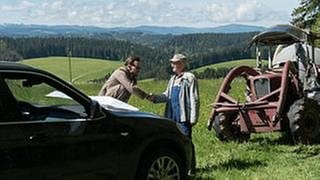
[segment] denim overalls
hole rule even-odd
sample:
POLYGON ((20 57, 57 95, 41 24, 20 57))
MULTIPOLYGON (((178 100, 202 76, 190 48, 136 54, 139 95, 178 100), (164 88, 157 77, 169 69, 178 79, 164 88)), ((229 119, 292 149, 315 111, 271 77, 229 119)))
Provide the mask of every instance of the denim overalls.
POLYGON ((189 122, 181 122, 180 119, 180 111, 179 96, 181 88, 182 87, 178 85, 174 85, 172 88, 170 101, 172 109, 172 117, 169 117, 174 120, 183 132, 184 134, 185 135, 189 137, 191 136, 191 126, 189 122))

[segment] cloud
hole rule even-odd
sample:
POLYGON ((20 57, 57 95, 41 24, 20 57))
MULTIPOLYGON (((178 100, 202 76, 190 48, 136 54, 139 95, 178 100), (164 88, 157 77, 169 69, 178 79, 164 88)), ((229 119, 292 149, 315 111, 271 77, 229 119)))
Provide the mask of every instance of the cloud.
POLYGON ((0 23, 9 20, 13 23, 36 24, 67 24, 88 25, 109 27, 120 26, 155 25, 180 26, 203 26, 222 23, 236 23, 247 22, 270 21, 284 21, 288 19, 288 15, 282 12, 272 10, 264 5, 262 1, 253 0, 237 0, 211 1, 205 4, 198 3, 196 7, 191 5, 195 3, 186 3, 175 1, 145 0, 97 0, 93 1, 85 0, 55 0, 57 1, 46 0, 40 1, 24 0, 15 4, 7 5, 0 5, 0 9, 3 15, 11 17, 8 19, 0 19, 0 23))
POLYGON ((210 22, 217 23, 230 23, 249 22, 266 21, 270 21, 277 20, 284 21, 288 19, 288 15, 281 11, 275 11, 270 8, 261 1, 244 0, 238 1, 234 1, 228 0, 230 1, 224 1, 220 3, 211 3, 207 5, 204 9, 206 19, 210 22))
POLYGON ((27 1, 21 1, 21 2, 15 5, 6 5, 0 6, 0 10, 5 12, 16 11, 26 10, 34 7, 35 5, 34 3, 27 1))

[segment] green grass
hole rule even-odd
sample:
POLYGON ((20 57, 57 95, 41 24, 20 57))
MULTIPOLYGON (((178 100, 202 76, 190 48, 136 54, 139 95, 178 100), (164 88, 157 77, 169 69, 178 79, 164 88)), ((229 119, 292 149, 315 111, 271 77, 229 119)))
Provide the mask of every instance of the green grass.
MULTIPOLYGON (((198 124, 193 128, 193 141, 196 147, 197 165, 197 176, 193 179, 244 179, 300 179, 320 179, 320 145, 291 145, 288 138, 277 132, 272 133, 252 134, 250 139, 247 143, 223 142, 219 141, 215 136, 214 131, 207 130, 206 125, 212 109, 210 105, 214 100, 216 96, 223 79, 208 79, 204 80, 199 80, 199 86, 201 102, 200 103, 200 116, 198 124)), ((143 111, 151 112, 157 114, 162 115, 164 110, 164 104, 154 104, 140 99, 132 95, 129 103, 139 108, 143 111)), ((139 82, 139 86, 148 92, 156 93, 160 93, 164 91, 167 85, 167 81, 161 81, 145 80, 139 82)), ((75 85, 89 95, 96 95, 103 84, 89 84, 84 83, 75 85)), ((243 92, 239 88, 243 89, 243 81, 237 79, 234 83, 232 91, 234 99, 241 100, 243 92)), ((231 66, 226 63, 225 66, 231 66)))
MULTIPOLYGON (((101 60, 97 59, 81 58, 71 57, 72 77, 72 83, 86 83, 90 80, 104 78, 105 75, 113 71, 117 68, 121 66, 122 63, 119 61, 101 60)), ((48 57, 44 58, 28 59, 21 62, 23 63, 43 69, 44 69, 54 74, 67 81, 71 80, 70 79, 69 72, 69 62, 68 57, 48 57)))
MULTIPOLYGON (((223 79, 212 79, 210 80, 199 80, 200 94, 201 101, 200 106, 200 116, 198 124, 193 128, 193 141, 196 147, 197 165, 198 173, 194 179, 248 179, 320 179, 319 163, 320 159, 320 145, 293 145, 289 143, 289 139, 282 134, 276 132, 272 133, 252 134, 250 139, 247 143, 223 142, 219 141, 215 136, 214 131, 207 130, 206 125, 212 109, 210 105, 214 100, 223 79)), ((129 103, 139 108, 143 111, 151 112, 162 116, 164 108, 164 104, 154 104, 140 99, 132 95, 129 103)), ((159 93, 164 92, 168 81, 155 81, 149 80, 139 82, 139 86, 148 92, 159 93)), ((88 94, 96 94, 101 86, 83 85, 77 87, 82 89, 88 94)), ((236 81, 234 86, 241 85, 242 81, 236 81)), ((242 92, 236 92, 235 96, 242 94, 242 92)))
MULTIPOLYGON (((214 132, 207 130, 206 126, 211 110, 210 104, 213 102, 223 79, 212 79, 199 81, 201 103, 200 104, 200 116, 198 124, 195 127, 193 133, 193 141, 196 147, 197 165, 198 173, 194 179, 319 179, 320 175, 320 163, 320 145, 306 146, 308 145, 291 145, 288 138, 280 133, 274 133, 252 134, 250 140, 245 143, 237 143, 233 142, 223 143, 216 138, 214 132)), ((132 95, 129 103, 139 108, 143 111, 151 112, 162 116, 164 108, 164 104, 154 104, 140 99, 132 95)), ((149 92, 156 93, 160 93, 164 91, 168 81, 155 81, 149 80, 139 82, 140 87, 149 92)), ((89 94, 95 94, 100 87, 99 85, 87 87, 83 84, 82 88, 89 94)), ((243 83, 240 81, 235 81, 235 87, 243 83)), ((234 94, 241 95, 241 91, 234 94)))
MULTIPOLYGON (((288 138, 280 133, 252 134, 250 139, 247 143, 221 142, 215 137, 214 131, 207 130, 206 125, 212 109, 210 105, 214 100, 223 79, 212 79, 199 81, 201 103, 200 104, 200 116, 198 124, 195 127, 193 133, 193 141, 196 147, 197 165, 198 172, 195 179, 320 179, 320 162, 320 145, 309 146, 303 145, 291 145, 288 138)), ((141 110, 163 115, 164 105, 155 104, 145 101, 133 96, 128 103, 138 106, 141 110)), ((167 81, 154 82, 152 81, 140 81, 139 86, 149 92, 160 93, 166 89, 167 81)), ((234 87, 241 86, 242 81, 236 81, 234 87)), ((241 92, 234 92, 235 96, 240 96, 241 92)))
MULTIPOLYGON (((193 71, 198 72, 198 73, 203 71, 208 68, 212 68, 216 69, 221 68, 230 68, 235 67, 240 65, 244 65, 252 67, 256 67, 256 60, 254 59, 244 59, 240 60, 236 60, 225 62, 209 65, 205 66, 192 70, 193 71)), ((263 65, 267 65, 267 61, 263 61, 263 65)))

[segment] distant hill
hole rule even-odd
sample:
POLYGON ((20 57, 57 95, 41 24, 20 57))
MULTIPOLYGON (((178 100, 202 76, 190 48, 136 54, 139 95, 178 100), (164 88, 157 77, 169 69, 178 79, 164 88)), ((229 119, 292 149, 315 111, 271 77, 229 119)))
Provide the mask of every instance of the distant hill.
POLYGON ((2 24, 0 27, 0 36, 18 37, 25 36, 23 37, 48 36, 93 36, 97 34, 101 34, 108 35, 111 37, 115 35, 129 33, 139 33, 155 35, 163 35, 167 34, 178 35, 184 34, 205 33, 232 33, 255 32, 259 32, 265 29, 265 27, 236 24, 225 25, 225 26, 203 28, 183 27, 172 27, 150 26, 127 27, 105 28, 91 26, 63 25, 50 26, 44 25, 36 25, 14 24, 2 24))
POLYGON ((151 26, 141 26, 129 28, 113 28, 114 31, 119 32, 143 32, 147 34, 170 34, 177 35, 184 34, 205 33, 235 33, 254 32, 258 32, 262 31, 266 29, 265 27, 236 24, 231 24, 229 25, 221 26, 210 28, 202 28, 182 27, 177 26, 175 27, 171 27, 151 26))
MULTIPOLYGON (((208 68, 212 68, 216 69, 221 68, 233 68, 239 66, 243 66, 256 67, 256 60, 254 59, 241 59, 239 60, 232 60, 224 62, 218 63, 213 64, 200 67, 192 70, 193 72, 197 72, 199 73, 204 71, 208 68)), ((262 61, 263 65, 267 65, 268 62, 265 60, 262 61)))
POLYGON ((22 36, 32 37, 37 36, 51 36, 72 35, 88 35, 96 33, 105 33, 107 29, 97 27, 85 26, 71 26, 59 25, 55 26, 39 25, 35 25, 13 24, 3 24, 1 25, 0 26, 0 35, 3 36, 13 36, 17 37, 22 36))
POLYGON ((229 25, 221 26, 213 28, 212 27, 210 32, 217 33, 237 33, 254 32, 260 32, 265 30, 267 28, 260 26, 253 26, 247 25, 235 24, 231 24, 229 25))
POLYGON ((177 35, 179 36, 169 35, 161 35, 135 36, 125 37, 121 40, 115 39, 101 39, 97 37, 93 38, 75 37, 32 37, 22 38, 4 37, 0 38, 0 43, 4 44, 3 47, 7 47, 6 52, 14 52, 22 58, 13 58, 5 53, 0 53, 0 60, 2 55, 4 60, 15 61, 33 58, 57 56, 65 56, 70 55, 74 57, 82 57, 103 59, 110 60, 124 60, 130 55, 134 55, 140 57, 143 61, 139 78, 148 78, 155 77, 158 79, 165 79, 170 75, 171 71, 168 61, 174 54, 180 52, 186 54, 190 60, 189 67, 191 69, 210 64, 226 61, 233 59, 245 59, 255 57, 254 49, 248 49, 248 44, 250 40, 257 32, 249 33, 220 34, 210 33, 177 35))
POLYGON ((229 74, 232 69, 236 67, 243 66, 256 67, 256 61, 253 59, 241 59, 237 60, 230 60, 225 62, 217 63, 216 63, 209 65, 204 66, 191 70, 198 79, 211 79, 224 78, 229 74))

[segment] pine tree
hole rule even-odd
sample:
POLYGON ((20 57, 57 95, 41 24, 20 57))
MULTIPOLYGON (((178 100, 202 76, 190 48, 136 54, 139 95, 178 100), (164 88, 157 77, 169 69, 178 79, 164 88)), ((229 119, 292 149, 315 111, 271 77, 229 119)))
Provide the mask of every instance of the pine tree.
POLYGON ((319 22, 320 12, 320 0, 301 0, 299 6, 300 7, 295 8, 291 14, 293 18, 291 22, 292 24, 297 26, 301 28, 306 28, 311 29, 315 25, 318 20, 319 22))

